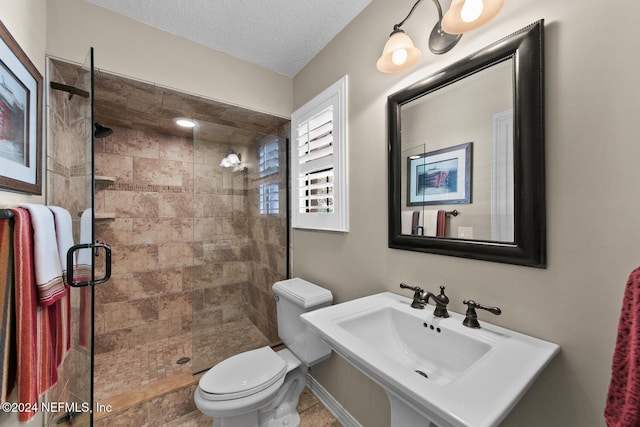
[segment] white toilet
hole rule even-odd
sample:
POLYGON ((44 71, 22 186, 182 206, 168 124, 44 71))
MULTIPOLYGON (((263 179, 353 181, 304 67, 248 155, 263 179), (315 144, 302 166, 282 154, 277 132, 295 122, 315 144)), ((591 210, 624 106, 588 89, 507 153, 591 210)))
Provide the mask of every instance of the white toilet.
POLYGON ((297 427, 300 423, 300 417, 297 411, 298 400, 305 386, 308 367, 328 358, 332 350, 315 335, 308 331, 299 316, 303 313, 331 305, 333 296, 330 291, 299 278, 295 278, 274 283, 273 290, 277 303, 278 334, 287 348, 276 353, 268 346, 233 356, 212 367, 200 380, 194 396, 196 406, 200 411, 214 419, 214 427, 297 427))

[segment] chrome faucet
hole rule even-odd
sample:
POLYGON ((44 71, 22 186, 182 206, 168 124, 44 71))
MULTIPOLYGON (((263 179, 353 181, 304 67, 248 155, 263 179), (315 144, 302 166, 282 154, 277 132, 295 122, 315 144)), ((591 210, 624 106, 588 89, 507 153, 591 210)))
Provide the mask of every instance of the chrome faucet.
POLYGON ((444 294, 445 287, 440 285, 440 294, 436 295, 430 292, 426 292, 419 287, 415 287, 407 285, 404 283, 400 283, 400 288, 414 291, 413 301, 410 307, 417 309, 424 309, 430 298, 434 300, 436 307, 433 314, 437 317, 441 317, 445 318, 450 316, 446 308, 449 302, 449 298, 444 294))

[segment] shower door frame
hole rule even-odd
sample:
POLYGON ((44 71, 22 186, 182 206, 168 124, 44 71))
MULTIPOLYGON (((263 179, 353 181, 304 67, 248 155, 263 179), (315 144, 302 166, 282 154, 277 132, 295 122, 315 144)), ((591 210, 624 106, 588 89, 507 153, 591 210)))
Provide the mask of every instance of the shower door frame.
MULTIPOLYGON (((58 386, 69 387, 64 389, 61 395, 70 401, 64 409, 66 413, 51 415, 44 419, 45 426, 65 422, 79 426, 92 426, 95 412, 100 409, 94 399, 94 311, 95 297, 94 286, 108 281, 111 273, 111 249, 106 243, 95 241, 95 205, 96 195, 94 118, 95 114, 94 97, 94 50, 91 46, 84 64, 77 64, 79 69, 89 72, 88 90, 52 82, 50 69, 47 73, 47 81, 51 90, 60 90, 69 93, 69 106, 74 95, 89 98, 88 114, 84 116, 82 132, 88 133, 89 137, 84 140, 84 147, 75 159, 83 158, 84 196, 84 206, 73 206, 82 212, 71 212, 72 217, 90 209, 91 217, 90 237, 85 235, 86 242, 81 242, 68 250, 67 257, 67 275, 72 294, 71 298, 78 305, 76 312, 72 308, 71 322, 77 321, 78 337, 74 337, 78 345, 72 347, 71 363, 76 364, 70 369, 64 369, 65 373, 69 371, 64 381, 60 381, 58 386), (77 281, 74 273, 77 251, 90 251, 90 255, 84 259, 90 262, 83 280, 77 281), (80 333, 82 319, 80 315, 82 303, 88 305, 88 317, 85 331, 87 340, 86 347, 81 344, 80 333), (104 252, 104 277, 96 279, 95 258, 104 252)), ((46 195, 48 205, 52 202, 55 189, 52 184, 46 195)), ((71 181, 74 177, 73 166, 80 167, 76 164, 71 166, 67 178, 71 181)), ((51 141, 47 147, 56 148, 58 141, 51 141)), ((74 148, 70 146, 68 160, 73 161, 71 153, 74 148)), ((69 210, 75 202, 67 200, 69 210)), ((47 153, 48 159, 54 157, 54 153, 47 153)), ((76 233, 80 234, 79 241, 83 238, 76 226, 76 233)), ((47 108, 52 108, 48 102, 47 108)), ((52 165, 47 164, 47 170, 52 165)))

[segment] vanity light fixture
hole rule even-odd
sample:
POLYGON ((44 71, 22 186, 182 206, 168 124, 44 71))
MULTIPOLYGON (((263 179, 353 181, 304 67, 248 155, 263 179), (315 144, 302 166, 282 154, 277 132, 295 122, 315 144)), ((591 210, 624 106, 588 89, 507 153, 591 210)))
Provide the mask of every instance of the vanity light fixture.
MULTIPOLYGON (((443 18, 442 9, 438 0, 433 0, 438 12, 439 19, 431 31, 428 44, 431 52, 435 54, 443 54, 449 51, 458 43, 463 33, 482 25, 497 15, 503 4, 504 0, 453 0, 450 8, 443 18)), ((378 70, 385 73, 394 73, 406 70, 414 65, 420 60, 422 53, 414 44, 411 39, 401 28, 411 15, 422 0, 417 0, 406 17, 400 23, 396 24, 388 40, 383 48, 383 52, 376 65, 378 70)))
POLYGON ((461 34, 482 26, 496 16, 503 6, 504 0, 452 0, 452 4, 442 20, 442 26, 443 30, 450 34, 461 34))
POLYGON ((196 126, 196 122, 194 120, 186 118, 175 118, 174 121, 178 126, 186 128, 193 128, 196 126))

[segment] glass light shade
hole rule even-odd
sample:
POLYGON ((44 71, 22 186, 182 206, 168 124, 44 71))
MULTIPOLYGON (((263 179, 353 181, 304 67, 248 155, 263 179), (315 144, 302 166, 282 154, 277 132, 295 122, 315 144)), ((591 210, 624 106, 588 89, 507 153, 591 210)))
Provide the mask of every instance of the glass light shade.
POLYGON ((224 158, 223 158, 220 164, 220 166, 227 168, 232 167, 238 166, 241 162, 239 157, 236 153, 231 153, 224 158))
POLYGON ((387 73, 393 73, 405 70, 416 64, 421 59, 421 51, 415 47, 410 37, 405 34, 402 30, 396 30, 389 38, 384 47, 383 52, 377 63, 377 69, 382 72, 387 73))
POLYGON ((237 154, 233 153, 232 153, 228 155, 227 158, 232 165, 238 165, 240 162, 239 156, 237 154))
POLYGON ((446 33, 453 34, 461 34, 482 26, 496 16, 499 12, 504 4, 504 0, 452 0, 451 6, 442 19, 442 28, 446 33), (466 16, 470 5, 465 8, 465 3, 472 1, 479 6, 481 5, 481 10, 479 15, 474 21, 466 22, 463 17, 466 16), (463 13, 463 7, 465 10, 463 13))

